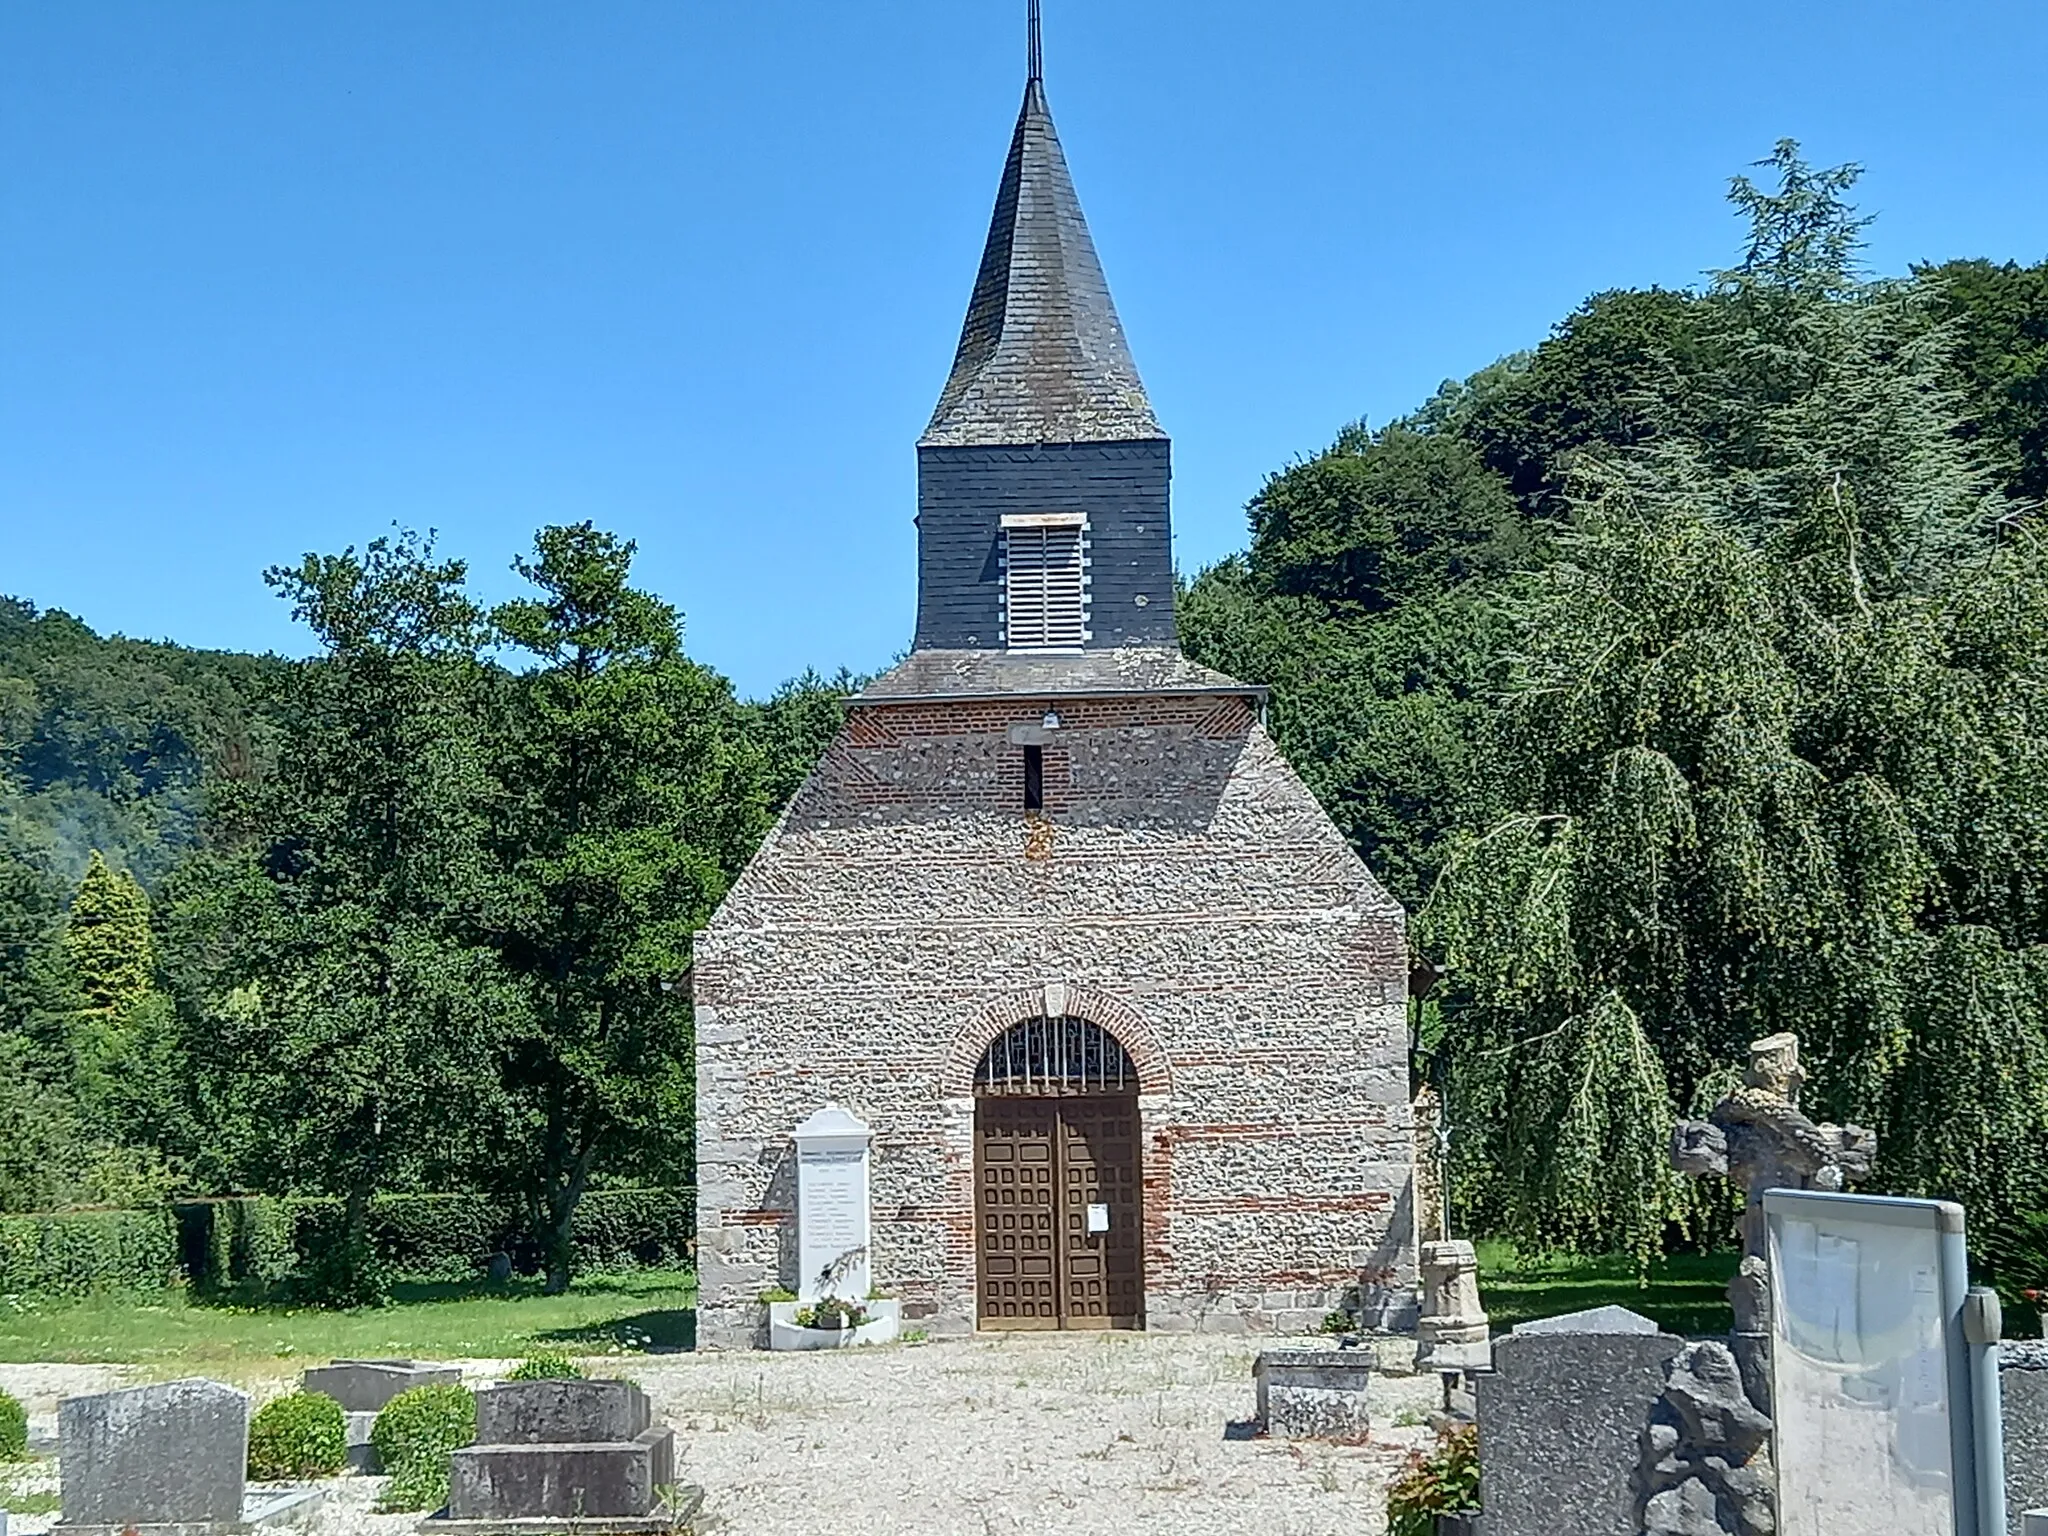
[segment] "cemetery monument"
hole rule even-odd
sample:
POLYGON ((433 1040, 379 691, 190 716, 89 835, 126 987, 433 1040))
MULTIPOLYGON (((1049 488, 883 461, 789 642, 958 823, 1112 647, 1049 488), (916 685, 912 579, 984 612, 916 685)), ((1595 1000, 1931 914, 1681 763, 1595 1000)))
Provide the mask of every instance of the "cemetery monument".
POLYGON ((501 1536, 517 1530, 559 1531, 565 1518, 586 1532, 669 1532, 686 1522, 702 1499, 699 1489, 685 1490, 677 1507, 664 1507, 663 1497, 676 1484, 674 1431, 654 1422, 646 1394, 626 1380, 550 1380, 500 1382, 477 1393, 477 1442, 453 1454, 447 1514, 422 1523, 421 1532, 460 1536, 501 1536))

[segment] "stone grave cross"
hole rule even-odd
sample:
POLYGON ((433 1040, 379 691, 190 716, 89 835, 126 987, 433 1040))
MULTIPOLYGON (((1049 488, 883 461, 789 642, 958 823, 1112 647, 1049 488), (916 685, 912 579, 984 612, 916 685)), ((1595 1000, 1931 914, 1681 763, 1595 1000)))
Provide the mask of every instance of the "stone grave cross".
POLYGON ((1734 1314, 1733 1348, 1741 1369, 1745 1393, 1759 1411, 1770 1412, 1769 1351, 1771 1325, 1768 1265, 1769 1237, 1761 1199, 1769 1189, 1811 1189, 1838 1192, 1870 1175, 1876 1144, 1875 1132, 1855 1125, 1818 1125, 1800 1111, 1799 1098, 1804 1079, 1797 1034, 1779 1033, 1753 1042, 1743 1085, 1725 1096, 1703 1121, 1682 1121, 1673 1129, 1672 1165, 1686 1177, 1725 1176, 1744 1189, 1743 1258, 1728 1291, 1734 1314))

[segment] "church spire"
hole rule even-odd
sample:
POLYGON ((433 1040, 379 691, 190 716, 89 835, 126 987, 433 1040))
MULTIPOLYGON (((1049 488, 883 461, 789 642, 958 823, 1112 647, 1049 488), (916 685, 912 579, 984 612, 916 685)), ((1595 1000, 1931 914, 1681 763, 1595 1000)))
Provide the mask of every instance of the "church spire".
POLYGON ((1129 350, 1049 112, 1044 91, 1040 0, 1028 0, 1027 87, 953 368, 921 445, 927 447, 1152 440, 1163 437, 1129 350))

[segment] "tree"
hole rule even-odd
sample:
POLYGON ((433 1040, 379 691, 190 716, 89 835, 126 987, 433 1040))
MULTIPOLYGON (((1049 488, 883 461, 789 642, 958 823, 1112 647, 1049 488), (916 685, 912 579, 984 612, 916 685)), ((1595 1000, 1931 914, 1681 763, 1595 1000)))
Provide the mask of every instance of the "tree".
POLYGON ((122 1015, 151 991, 154 962, 148 898, 130 872, 110 869, 100 852, 94 851, 73 900, 62 942, 87 1008, 111 1015, 122 1015))
POLYGON ((1418 931, 1460 981, 1449 1037, 1462 1122, 1481 1131, 1473 1169, 1519 1236, 1555 1246, 1614 1236, 1647 1255, 1682 1209, 1660 1156, 1675 1104, 1701 1107, 1748 1038, 1788 1027, 1803 1035, 1821 1107, 1880 1128, 1882 1174, 1898 1189, 1963 1197, 1985 1225, 2006 1223, 2045 1187, 2039 1147, 2048 1134, 2047 936, 2048 550, 2011 523, 1972 451, 1946 373, 1946 336, 1929 283, 1864 281, 1854 269, 1853 168, 1815 173, 1781 144, 1770 192, 1737 178, 1732 198, 1751 219, 1750 249, 1706 297, 1687 409, 1640 448, 1582 456, 1580 523, 1515 614, 1505 707, 1488 724, 1484 759, 1504 812, 1459 834, 1418 931))
POLYGON ((1979 442, 2013 500, 2037 507, 2048 500, 2048 260, 2032 266, 1967 259, 1914 269, 1937 290, 1936 313, 1948 323, 1953 341, 1952 369, 1970 407, 1966 431, 1979 442))
POLYGON ((541 530, 533 558, 516 564, 540 595, 502 605, 492 616, 499 638, 539 663, 515 684, 503 836, 511 875, 505 902, 504 955, 527 996, 526 1027, 500 1036, 501 1075, 513 1106, 519 1155, 502 1163, 546 1252, 548 1289, 566 1289, 572 1270, 571 1219, 593 1177, 608 1167, 678 1169, 689 1162, 694 1074, 687 982, 691 933, 705 921, 768 825, 761 753, 742 736, 738 711, 726 683, 684 657, 677 612, 627 583, 635 547, 585 523, 541 530))
POLYGON ((1548 536, 1519 518, 1504 485, 1468 444, 1435 424, 1452 413, 1429 409, 1378 433, 1354 427, 1326 452, 1271 478, 1251 505, 1252 551, 1204 572, 1181 595, 1176 612, 1188 654, 1229 674, 1268 684, 1275 690, 1270 722, 1277 739, 1342 830, 1402 901, 1416 904, 1433 880, 1443 840, 1474 808, 1471 755, 1492 653, 1505 630, 1484 589, 1543 557, 1548 536))
POLYGON ((802 785, 844 723, 846 700, 861 690, 868 680, 843 668, 829 680, 812 669, 784 684, 769 701, 741 706, 745 731, 761 752, 764 764, 764 789, 770 809, 779 813, 802 785))
POLYGON ((208 1131, 217 1168, 254 1176, 267 1188, 309 1187, 343 1196, 342 1236, 322 1286, 336 1301, 375 1302, 383 1292, 367 1233, 373 1195, 467 1163, 474 1127, 495 1113, 493 1040, 518 1003, 480 929, 493 889, 486 834, 497 791, 485 763, 490 684, 478 658, 483 616, 464 593, 464 565, 434 558, 431 541, 404 534, 266 576, 321 642, 321 655, 293 669, 281 701, 287 724, 274 774, 258 783, 222 783, 217 808, 224 845, 181 891, 177 928, 194 1013, 187 1043, 213 1117, 208 1131))

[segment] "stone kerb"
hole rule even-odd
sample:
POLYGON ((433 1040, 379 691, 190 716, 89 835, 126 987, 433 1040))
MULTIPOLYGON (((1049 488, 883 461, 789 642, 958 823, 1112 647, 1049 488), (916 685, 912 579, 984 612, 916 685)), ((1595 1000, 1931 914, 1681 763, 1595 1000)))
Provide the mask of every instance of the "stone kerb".
POLYGON ((1128 1004, 1104 992, 1064 982, 1052 982, 1009 994, 985 1008, 953 1038, 942 1069, 941 1098, 972 1099, 975 1076, 990 1045, 1014 1027, 1030 1019, 1072 1017, 1087 1019, 1108 1031, 1124 1047, 1139 1075, 1138 1091, 1145 1095, 1169 1095, 1172 1086, 1169 1060, 1150 1025, 1128 1004))
POLYGON ((234 1526, 243 1521, 250 1397, 235 1388, 199 1378, 65 1399, 59 1405, 62 1522, 63 1531, 113 1530, 157 1526, 234 1526))
POLYGON ((1642 1435, 1667 1384, 1667 1368, 1686 1342, 1625 1308, 1606 1307, 1520 1326, 1493 1342, 1493 1373, 1479 1375, 1475 1381, 1487 1536, 1638 1536, 1636 1477, 1642 1435))

